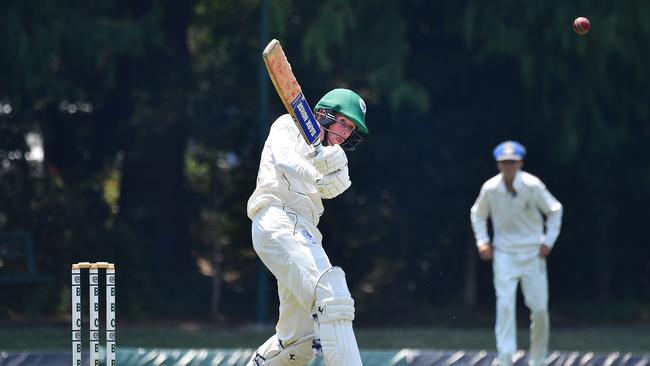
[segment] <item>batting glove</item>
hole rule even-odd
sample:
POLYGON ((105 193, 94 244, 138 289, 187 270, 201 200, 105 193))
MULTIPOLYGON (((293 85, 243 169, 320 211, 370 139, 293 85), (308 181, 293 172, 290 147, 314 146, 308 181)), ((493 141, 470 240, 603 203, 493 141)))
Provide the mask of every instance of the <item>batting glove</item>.
POLYGON ((327 174, 321 178, 316 181, 316 185, 322 199, 331 199, 341 194, 351 186, 351 182, 349 177, 349 173, 347 165, 341 169, 333 173, 327 174))
POLYGON ((348 162, 347 157, 344 151, 339 144, 332 146, 327 146, 323 147, 319 153, 314 157, 313 162, 314 167, 322 174, 325 175, 335 172, 341 169, 346 166, 348 162))

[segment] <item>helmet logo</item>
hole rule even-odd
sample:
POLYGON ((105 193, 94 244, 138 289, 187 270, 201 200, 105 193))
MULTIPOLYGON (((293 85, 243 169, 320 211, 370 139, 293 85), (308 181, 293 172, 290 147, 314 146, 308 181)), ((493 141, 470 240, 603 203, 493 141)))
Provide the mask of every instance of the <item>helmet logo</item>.
POLYGON ((366 114, 366 105, 363 99, 361 98, 359 98, 359 105, 364 115, 366 114))

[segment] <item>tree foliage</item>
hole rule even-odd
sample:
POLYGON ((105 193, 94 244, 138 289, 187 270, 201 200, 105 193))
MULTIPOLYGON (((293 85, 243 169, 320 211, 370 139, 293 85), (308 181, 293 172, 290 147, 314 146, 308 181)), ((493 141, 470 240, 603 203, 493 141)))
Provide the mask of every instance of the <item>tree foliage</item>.
MULTIPOLYGON (((358 91, 367 102, 370 134, 356 152, 349 154, 353 187, 337 200, 328 201, 321 226, 332 262, 345 268, 362 319, 379 322, 388 314, 409 309, 414 318, 429 319, 434 310, 457 305, 472 291, 479 307, 493 304, 489 266, 476 262, 468 211, 483 181, 496 173, 489 151, 502 140, 517 139, 529 148, 525 169, 539 176, 566 207, 562 234, 550 262, 551 289, 559 301, 594 300, 648 303, 649 252, 645 244, 644 209, 650 195, 650 169, 642 152, 649 135, 650 6, 643 1, 611 2, 582 0, 569 3, 529 1, 325 1, 317 3, 287 0, 269 2, 270 37, 280 39, 311 105, 330 88, 347 87, 358 91), (572 33, 571 23, 577 15, 590 17, 593 29, 584 37, 572 33)), ((260 80, 260 50, 268 40, 260 40, 260 1, 203 0, 187 1, 142 1, 106 0, 72 6, 64 1, 13 2, 2 9, 0 41, 6 50, 0 58, 0 230, 34 232, 40 265, 58 281, 42 295, 60 306, 46 309, 53 314, 65 307, 69 263, 82 260, 115 260, 118 264, 122 316, 135 318, 206 317, 211 312, 223 321, 252 321, 257 288, 256 257, 250 243, 250 222, 245 214, 246 200, 254 188, 260 144, 273 120, 285 111, 272 90, 268 112, 259 105, 260 86, 271 88, 269 81, 260 80), (34 139, 42 141, 43 159, 34 159, 34 139)), ((0 303, 3 315, 20 309, 20 303, 0 303)))

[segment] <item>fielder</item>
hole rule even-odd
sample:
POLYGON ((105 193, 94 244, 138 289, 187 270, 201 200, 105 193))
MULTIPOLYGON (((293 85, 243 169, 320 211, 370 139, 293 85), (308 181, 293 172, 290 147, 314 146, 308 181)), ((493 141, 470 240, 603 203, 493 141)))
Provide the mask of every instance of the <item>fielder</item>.
POLYGON ((252 238, 255 251, 277 280, 278 292, 280 303, 276 334, 259 347, 250 360, 249 366, 303 365, 310 361, 314 354, 323 356, 326 366, 357 366, 362 364, 352 325, 354 317, 354 302, 348 289, 343 269, 332 266, 322 244, 322 235, 316 226, 324 210, 321 200, 334 198, 351 186, 345 150, 352 151, 362 140, 360 133, 369 133, 365 123, 366 107, 362 98, 351 90, 335 89, 326 94, 314 107, 315 117, 322 128, 321 141, 324 147, 318 155, 314 157, 314 149, 306 143, 289 114, 282 115, 273 124, 262 151, 256 187, 248 202, 247 213, 252 222, 252 238))
POLYGON ((486 261, 492 260, 496 301, 496 319, 495 332, 499 366, 512 366, 512 354, 517 350, 516 337, 516 292, 520 283, 526 306, 530 309, 530 346, 528 358, 530 366, 543 366, 548 350, 549 330, 548 297, 548 286, 546 260, 559 234, 563 207, 551 194, 537 177, 521 170, 526 149, 520 144, 513 141, 507 141, 498 145, 493 152, 500 173, 483 184, 479 195, 471 209, 471 220, 480 257, 486 261), (488 236, 487 221, 488 217, 492 220, 493 240, 488 236))

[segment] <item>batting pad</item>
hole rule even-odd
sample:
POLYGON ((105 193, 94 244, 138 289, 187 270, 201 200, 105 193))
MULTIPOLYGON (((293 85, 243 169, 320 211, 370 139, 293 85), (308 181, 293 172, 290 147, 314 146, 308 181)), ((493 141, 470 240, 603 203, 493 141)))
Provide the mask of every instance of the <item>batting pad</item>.
POLYGON ((302 366, 309 362, 312 358, 312 340, 313 336, 308 336, 288 345, 284 345, 283 342, 279 341, 276 334, 265 342, 252 356, 247 366, 302 366))
POLYGON ((314 317, 315 321, 315 332, 317 339, 319 338, 323 356, 327 366, 361 366, 362 362, 352 325, 354 318, 354 302, 348 289, 343 270, 339 267, 332 267, 322 275, 317 283, 315 291, 314 317))

